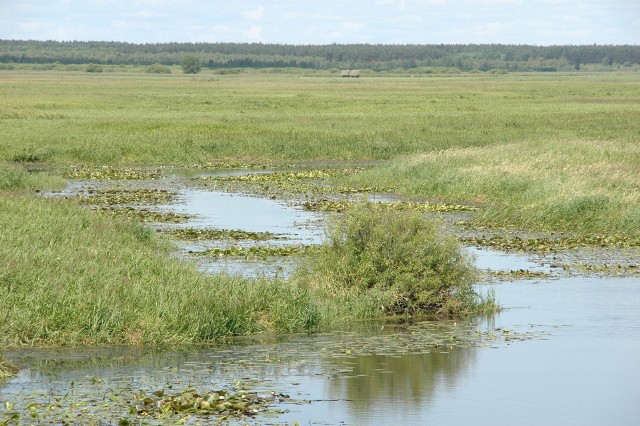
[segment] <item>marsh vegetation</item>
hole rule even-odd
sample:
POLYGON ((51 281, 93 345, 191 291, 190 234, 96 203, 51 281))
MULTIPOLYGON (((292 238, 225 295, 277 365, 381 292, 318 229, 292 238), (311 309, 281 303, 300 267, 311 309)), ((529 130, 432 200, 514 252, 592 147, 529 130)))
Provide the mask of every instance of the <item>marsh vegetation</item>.
MULTIPOLYGON (((215 341, 228 336, 266 333, 325 331, 390 317, 466 318, 498 309, 492 297, 482 299, 472 286, 478 274, 460 243, 545 254, 585 248, 629 250, 616 274, 635 274, 638 266, 633 259, 640 244, 640 154, 639 147, 640 80, 636 74, 566 75, 478 75, 362 78, 345 81, 339 78, 256 74, 214 76, 205 70, 195 76, 109 73, 104 74, 2 71, 0 117, 4 138, 0 151, 0 273, 0 347, 125 344, 130 345, 180 345, 215 341), (332 215, 324 243, 316 247, 292 243, 275 231, 194 227, 189 213, 161 209, 162 205, 180 202, 181 192, 164 179, 184 168, 198 170, 188 184, 200 192, 222 191, 241 192, 294 203, 302 210, 332 215), (268 258, 288 255, 299 260, 290 278, 244 277, 224 273, 206 274, 175 256, 175 239, 192 243, 225 242, 198 252, 212 257, 268 258), (80 196, 41 196, 78 180, 86 182, 80 196), (384 191, 384 198, 368 205, 361 200, 384 191), (220 170, 232 170, 227 176, 211 174, 220 170)), ((494 273, 513 278, 546 278, 548 272, 517 269, 494 273)), ((610 268, 578 258, 584 274, 610 268)), ((557 262, 560 270, 575 267, 557 262)))
MULTIPOLYGON (((211 326, 212 320, 192 320, 173 324, 167 319, 108 308, 116 301, 142 298, 142 305, 170 295, 169 281, 185 290, 176 291, 185 305, 223 285, 239 311, 251 295, 237 296, 234 289, 247 285, 231 277, 202 277, 187 266, 165 260, 166 247, 148 229, 129 220, 180 222, 187 219, 186 215, 129 207, 129 203, 159 204, 174 198, 171 190, 111 188, 91 190, 82 201, 116 213, 115 217, 92 214, 67 202, 38 199, 18 192, 62 186, 60 175, 75 179, 162 179, 162 170, 130 164, 193 165, 214 168, 245 167, 251 169, 311 160, 376 160, 365 168, 322 169, 204 178, 201 184, 226 189, 257 188, 268 196, 289 192, 310 197, 304 208, 325 211, 349 211, 349 205, 329 194, 391 190, 396 194, 439 201, 377 203, 378 217, 407 217, 400 211, 388 215, 384 210, 474 211, 467 225, 491 227, 516 226, 535 231, 562 231, 573 234, 565 243, 609 240, 637 246, 640 216, 637 113, 640 84, 634 74, 544 76, 526 75, 364 79, 346 82, 339 79, 270 76, 264 75, 184 78, 113 74, 99 80, 82 74, 56 73, 33 74, 3 71, 2 119, 5 137, 0 153, 5 165, 0 173, 0 186, 3 190, 3 262, 11 266, 2 273, 7 302, 25 294, 42 305, 29 319, 18 304, 4 308, 4 343, 47 342, 121 342, 129 340, 155 341, 205 338, 260 330, 255 318, 265 315, 242 313, 246 320, 211 326), (93 305, 79 296, 89 288, 111 289, 93 305), (72 332, 60 331, 61 319, 88 318, 72 332), (53 167, 49 172, 29 173, 20 165, 27 163, 53 167), (328 196, 309 196, 325 190, 328 196)), ((294 300, 304 299, 309 312, 297 323, 315 327, 320 323, 308 288, 298 285, 287 287, 294 300)), ((345 270, 357 270, 359 255, 346 253, 345 270)), ((256 293, 272 291, 273 283, 254 284, 256 293)), ((260 313, 275 298, 261 296, 260 313)), ((442 309, 446 302, 417 304, 442 309)), ((222 248, 212 254, 230 254, 234 248, 222 248)), ((474 243, 498 244, 478 237, 474 243)), ((381 260, 374 261, 369 272, 376 271, 381 260)), ((396 244, 382 239, 375 244, 396 244)), ((208 316, 206 306, 198 316, 208 316)), ((278 319, 263 323, 282 324, 278 319)))

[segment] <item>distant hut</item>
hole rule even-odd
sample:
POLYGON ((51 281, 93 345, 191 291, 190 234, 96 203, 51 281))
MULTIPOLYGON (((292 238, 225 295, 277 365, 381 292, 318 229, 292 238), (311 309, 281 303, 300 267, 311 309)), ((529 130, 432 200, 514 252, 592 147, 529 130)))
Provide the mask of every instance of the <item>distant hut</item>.
POLYGON ((360 71, 358 70, 342 70, 341 73, 341 77, 345 77, 358 78, 360 77, 360 71))

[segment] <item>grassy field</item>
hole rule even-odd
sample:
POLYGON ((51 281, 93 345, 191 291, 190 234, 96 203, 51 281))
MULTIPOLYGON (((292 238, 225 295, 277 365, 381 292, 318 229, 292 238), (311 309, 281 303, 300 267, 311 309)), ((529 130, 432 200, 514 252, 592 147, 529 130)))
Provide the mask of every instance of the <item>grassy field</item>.
POLYGON ((552 74, 377 77, 350 79, 322 76, 250 74, 228 75, 188 75, 105 74, 1 71, 0 76, 0 122, 3 140, 0 146, 0 161, 12 162, 32 161, 53 164, 194 164, 222 158, 257 161, 352 160, 388 160, 362 178, 395 188, 401 193, 453 201, 475 202, 486 207, 476 220, 486 225, 516 225, 536 229, 640 235, 640 74, 552 74))
POLYGON ((312 328, 323 315, 309 293, 298 288, 283 288, 272 282, 261 283, 246 293, 246 284, 227 277, 204 278, 189 266, 166 260, 166 248, 141 226, 91 214, 75 205, 32 197, 33 191, 64 185, 59 175, 29 174, 20 166, 25 163, 59 166, 86 164, 100 165, 199 164, 220 158, 256 162, 324 160, 379 160, 372 170, 349 178, 356 182, 396 188, 397 193, 445 201, 473 203, 481 207, 474 221, 493 227, 512 225, 537 230, 640 236, 640 74, 504 75, 466 74, 451 76, 394 76, 345 79, 327 76, 250 74, 216 75, 205 72, 195 76, 39 71, 0 71, 0 263, 10 266, 0 271, 0 345, 36 344, 123 343, 200 340, 267 329, 288 330, 312 328), (217 300, 221 291, 232 304, 202 306, 202 298, 217 300), (82 292, 94 295, 98 303, 87 304, 82 292), (24 284, 18 293, 10 287, 17 282, 24 284))

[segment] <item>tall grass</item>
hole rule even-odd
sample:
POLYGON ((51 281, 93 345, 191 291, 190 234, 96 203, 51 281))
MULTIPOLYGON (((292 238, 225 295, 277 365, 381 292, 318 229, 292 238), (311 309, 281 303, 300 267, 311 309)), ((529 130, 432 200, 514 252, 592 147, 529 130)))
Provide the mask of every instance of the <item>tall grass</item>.
POLYGON ((6 361, 3 358, 1 354, 0 355, 0 383, 14 375, 16 369, 6 361))
POLYGON ((57 189, 65 187, 65 182, 61 177, 44 172, 38 172, 30 173, 23 167, 12 164, 4 164, 0 161, 0 190, 26 191, 30 190, 39 191, 46 189, 57 189))

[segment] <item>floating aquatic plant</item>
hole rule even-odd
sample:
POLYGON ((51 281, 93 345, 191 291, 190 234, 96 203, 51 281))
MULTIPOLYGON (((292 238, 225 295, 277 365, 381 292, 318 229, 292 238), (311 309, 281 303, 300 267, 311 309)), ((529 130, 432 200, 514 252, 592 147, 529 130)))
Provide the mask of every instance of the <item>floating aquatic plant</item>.
POLYGON ((309 249, 309 246, 297 245, 292 245, 290 246, 278 247, 264 246, 242 247, 235 246, 227 248, 211 248, 204 251, 190 252, 191 254, 224 257, 228 256, 265 259, 269 257, 282 257, 298 255, 309 249))
POLYGON ((492 276, 501 279, 511 279, 515 278, 522 279, 549 279, 550 275, 548 273, 540 271, 533 271, 526 269, 517 269, 519 270, 499 271, 495 271, 491 270, 487 272, 492 276))
POLYGON ((144 209, 138 209, 131 207, 97 207, 97 211, 113 213, 113 214, 139 220, 143 222, 172 223, 180 223, 188 221, 191 217, 187 215, 171 212, 163 212, 144 209))
MULTIPOLYGON (((267 163, 254 163, 250 162, 230 161, 214 161, 212 162, 208 162, 203 164, 199 164, 191 166, 188 168, 209 169, 266 169, 272 167, 276 167, 276 165, 267 163)), ((283 167, 282 165, 277 167, 283 167)))
POLYGON ((257 173, 233 176, 213 176, 198 178, 200 180, 226 181, 259 182, 277 182, 316 179, 323 179, 336 176, 346 176, 364 170, 359 167, 354 169, 327 169, 319 170, 297 171, 284 172, 262 173, 257 173))
MULTIPOLYGON (((409 211, 434 212, 446 212, 475 211, 479 208, 472 206, 448 204, 443 204, 424 202, 417 202, 397 201, 395 202, 387 202, 371 203, 371 208, 380 211, 409 211)), ((303 209, 310 211, 337 212, 343 212, 348 210, 361 203, 345 201, 323 200, 318 201, 311 201, 303 203, 303 209)))
POLYGON ((540 238, 521 238, 517 236, 511 237, 495 236, 469 237, 460 239, 464 243, 477 246, 489 247, 501 250, 514 251, 537 252, 557 252, 580 247, 640 247, 640 240, 624 236, 609 236, 590 234, 583 236, 576 237, 540 238))
POLYGON ((85 204, 117 205, 122 204, 162 204, 170 202, 176 195, 176 193, 163 189, 147 189, 145 188, 133 189, 110 188, 112 189, 88 189, 88 195, 78 197, 78 201, 85 204))
POLYGON ((235 240, 251 240, 258 241, 280 239, 282 236, 269 232, 253 232, 241 230, 215 229, 183 228, 178 228, 167 231, 167 233, 176 238, 184 240, 198 241, 228 239, 235 240))
POLYGON ((158 170, 141 170, 126 168, 119 168, 111 166, 93 167, 85 166, 83 167, 75 167, 65 175, 66 177, 72 179, 102 179, 125 180, 156 179, 162 178, 163 176, 158 170))
POLYGON ((260 396, 255 392, 240 390, 236 392, 230 392, 223 390, 200 392, 192 388, 188 388, 177 394, 169 394, 162 390, 155 391, 151 394, 141 391, 133 396, 130 414, 148 417, 163 418, 167 419, 173 415, 181 415, 190 414, 200 416, 215 416, 225 420, 229 418, 241 418, 252 417, 264 410, 275 401, 282 402, 290 398, 288 395, 278 394, 273 394, 269 396, 260 396))

